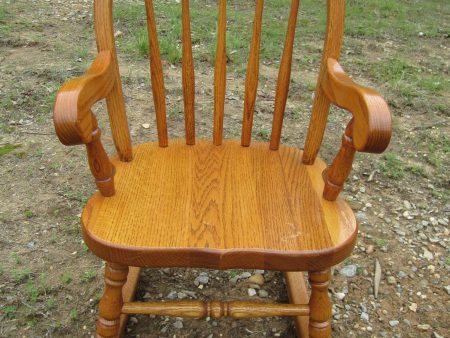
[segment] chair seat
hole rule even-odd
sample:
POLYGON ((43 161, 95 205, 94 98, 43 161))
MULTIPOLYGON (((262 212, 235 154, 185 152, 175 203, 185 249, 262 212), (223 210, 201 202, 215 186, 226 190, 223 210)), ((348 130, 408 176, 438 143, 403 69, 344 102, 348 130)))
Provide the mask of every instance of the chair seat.
POLYGON ((283 146, 277 151, 270 150, 268 144, 255 142, 249 147, 242 147, 238 140, 227 140, 219 147, 206 140, 197 141, 196 146, 186 146, 182 140, 175 140, 167 148, 161 148, 155 143, 142 144, 134 147, 134 161, 126 163, 114 158, 116 194, 112 197, 104 197, 98 193, 94 194, 88 202, 82 214, 82 226, 84 238, 90 250, 106 261, 132 266, 165 267, 206 267, 215 269, 244 268, 292 271, 322 269, 337 264, 350 254, 356 240, 357 226, 353 212, 342 198, 330 203, 322 198, 323 184, 322 173, 326 166, 319 158, 311 167, 302 164, 302 150, 283 146))

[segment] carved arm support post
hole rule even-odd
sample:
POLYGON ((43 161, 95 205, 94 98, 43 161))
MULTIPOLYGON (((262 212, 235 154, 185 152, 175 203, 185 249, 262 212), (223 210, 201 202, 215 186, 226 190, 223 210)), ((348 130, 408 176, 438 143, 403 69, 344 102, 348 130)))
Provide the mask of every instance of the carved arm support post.
POLYGON ((384 151, 390 142, 391 132, 391 116, 387 105, 383 98, 375 90, 360 86, 353 82, 336 60, 329 58, 327 64, 327 72, 321 84, 325 93, 331 102, 337 106, 347 110, 351 112, 353 116, 347 127, 342 139, 342 145, 331 166, 324 173, 324 177, 325 185, 323 193, 324 200, 335 201, 343 187, 343 185, 351 170, 354 157, 355 151, 374 153, 380 153, 384 151))
POLYGON ((62 86, 56 98, 53 117, 56 132, 61 142, 66 145, 72 145, 85 144, 87 149, 89 165, 92 173, 96 180, 97 187, 103 196, 111 196, 115 194, 113 175, 114 177, 114 169, 102 144, 100 139, 101 133, 95 116, 91 110, 92 105, 98 101, 106 97, 114 86, 115 78, 111 55, 110 51, 102 51, 97 56, 90 68, 83 76, 69 81, 62 86))

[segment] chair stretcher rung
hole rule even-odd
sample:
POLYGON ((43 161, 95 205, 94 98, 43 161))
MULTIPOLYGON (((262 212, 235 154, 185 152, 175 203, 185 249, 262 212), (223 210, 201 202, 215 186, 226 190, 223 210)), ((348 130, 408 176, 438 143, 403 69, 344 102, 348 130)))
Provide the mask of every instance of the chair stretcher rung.
POLYGON ((225 317, 240 318, 250 318, 280 316, 309 316, 309 306, 305 304, 281 304, 235 301, 226 302, 218 301, 205 302, 192 300, 194 301, 145 302, 125 302, 122 308, 122 314, 141 314, 170 316, 196 318, 208 317, 217 318, 225 317))

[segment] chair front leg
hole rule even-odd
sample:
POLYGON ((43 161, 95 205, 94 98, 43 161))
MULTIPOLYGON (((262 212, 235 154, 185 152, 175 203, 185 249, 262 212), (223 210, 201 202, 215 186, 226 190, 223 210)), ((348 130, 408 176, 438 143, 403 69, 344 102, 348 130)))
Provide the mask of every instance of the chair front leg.
POLYGON ((331 337, 331 316, 332 312, 331 303, 328 293, 328 287, 331 277, 331 273, 329 269, 326 270, 309 272, 309 282, 311 286, 311 296, 309 301, 310 311, 309 332, 309 336, 313 338, 324 338, 331 337))
POLYGON ((120 334, 120 317, 123 304, 122 289, 126 282, 129 269, 129 266, 123 266, 113 263, 107 263, 105 267, 105 290, 99 305, 99 316, 96 329, 97 338, 118 338, 120 334))

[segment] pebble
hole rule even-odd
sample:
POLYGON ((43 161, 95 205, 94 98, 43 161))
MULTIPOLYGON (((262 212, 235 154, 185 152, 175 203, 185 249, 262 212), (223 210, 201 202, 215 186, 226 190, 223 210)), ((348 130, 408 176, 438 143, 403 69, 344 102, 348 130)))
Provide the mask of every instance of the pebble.
POLYGON ((202 272, 198 277, 196 277, 195 281, 195 285, 204 284, 202 285, 208 284, 209 280, 209 277, 207 273, 202 272))
POLYGON ((390 320, 389 323, 390 326, 393 327, 397 326, 399 323, 399 321, 397 320, 390 320))
POLYGON ((365 321, 369 321, 369 317, 368 313, 364 312, 362 312, 360 318, 365 321))
POLYGON ((366 250, 366 253, 369 254, 373 253, 374 251, 374 245, 369 245, 366 250))
POLYGON ((145 123, 147 124, 142 124, 142 127, 145 129, 149 129, 150 128, 150 124, 149 124, 145 123))
POLYGON ((412 207, 410 202, 406 200, 404 200, 403 203, 404 207, 409 210, 412 208, 410 207, 412 207))
POLYGON ((427 260, 432 260, 434 256, 433 255, 428 249, 424 248, 423 249, 424 253, 423 254, 424 258, 429 259, 427 260))
POLYGON ((348 265, 339 270, 341 275, 342 275, 350 278, 356 276, 357 270, 357 266, 355 265, 348 265))
POLYGON ((420 324, 417 326, 419 330, 421 330, 426 331, 430 329, 432 327, 428 324, 420 324))
POLYGON ((182 329, 183 327, 183 322, 178 320, 174 322, 173 325, 176 329, 182 329))
POLYGON ((448 286, 445 286, 445 288, 448 294, 450 295, 450 285, 446 285, 448 286))
POLYGON ((398 272, 398 277, 402 279, 407 277, 407 274, 405 272, 401 271, 398 272))
POLYGON ((396 284, 396 280, 395 277, 391 276, 388 276, 387 279, 388 284, 392 285, 395 284, 396 284))
POLYGON ((362 211, 358 211, 355 215, 356 219, 361 222, 367 222, 368 220, 367 215, 362 211))
POLYGON ((263 298, 267 298, 269 295, 267 291, 266 290, 262 290, 262 289, 258 291, 258 293, 259 297, 263 298))
POLYGON ((256 295, 257 294, 256 290, 252 288, 248 288, 248 296, 252 297, 256 295))
POLYGON ((414 312, 416 312, 418 307, 417 303, 411 303, 411 305, 409 307, 410 310, 414 312))
POLYGON ((432 337, 435 338, 444 338, 444 336, 442 336, 436 332, 433 332, 433 333, 432 337))
POLYGON ((342 292, 338 292, 334 294, 335 298, 339 300, 343 300, 345 297, 346 296, 345 293, 342 292))
POLYGON ((260 286, 264 284, 265 280, 262 274, 256 274, 252 276, 248 279, 248 283, 249 282, 253 284, 256 284, 260 286))

